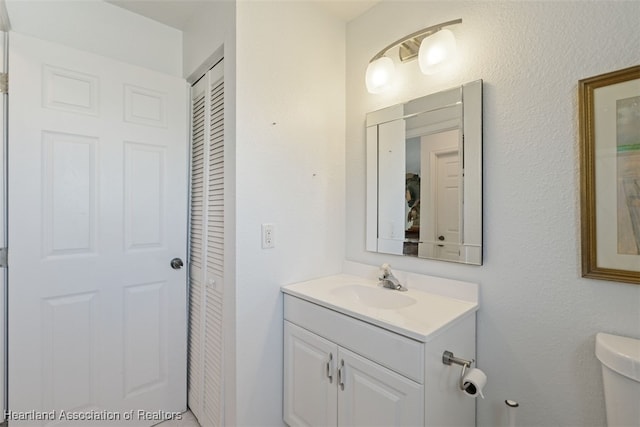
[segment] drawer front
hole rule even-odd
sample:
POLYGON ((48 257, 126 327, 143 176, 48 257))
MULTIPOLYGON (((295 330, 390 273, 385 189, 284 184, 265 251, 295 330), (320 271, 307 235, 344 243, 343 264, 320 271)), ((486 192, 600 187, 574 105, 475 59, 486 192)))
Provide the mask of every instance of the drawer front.
POLYGON ((424 344, 411 339, 307 301, 285 294, 284 299, 284 318, 289 321, 317 334, 349 350, 405 376, 420 384, 424 384, 424 344))

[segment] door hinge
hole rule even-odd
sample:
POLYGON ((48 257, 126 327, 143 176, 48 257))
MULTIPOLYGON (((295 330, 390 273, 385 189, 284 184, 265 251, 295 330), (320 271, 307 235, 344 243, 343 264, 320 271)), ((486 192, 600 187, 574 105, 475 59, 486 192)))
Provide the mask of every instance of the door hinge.
POLYGON ((0 268, 7 268, 8 266, 8 248, 0 248, 0 268))
POLYGON ((0 94, 4 94, 8 93, 8 73, 0 73, 0 94))

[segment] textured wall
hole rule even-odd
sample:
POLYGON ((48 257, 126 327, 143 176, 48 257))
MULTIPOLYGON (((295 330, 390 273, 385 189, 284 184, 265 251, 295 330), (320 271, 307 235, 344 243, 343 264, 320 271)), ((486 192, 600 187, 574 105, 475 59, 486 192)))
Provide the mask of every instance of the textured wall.
POLYGON ((480 283, 481 307, 479 312, 477 334, 478 364, 489 376, 485 400, 478 401, 478 426, 506 426, 505 398, 519 400, 518 426, 604 426, 605 416, 599 363, 594 355, 594 336, 599 330, 640 338, 640 286, 580 278, 578 125, 577 120, 577 80, 640 63, 640 2, 419 2, 385 1, 347 25, 347 259, 373 264, 388 262, 401 269, 480 283), (484 266, 478 267, 368 253, 364 249, 365 166, 364 113, 479 78, 484 79, 484 266), (451 28, 457 36, 461 59, 458 68, 450 73, 428 77, 421 75, 416 62, 400 66, 396 86, 388 93, 370 96, 364 88, 364 72, 369 59, 389 42, 421 28, 460 17, 464 23, 451 28))

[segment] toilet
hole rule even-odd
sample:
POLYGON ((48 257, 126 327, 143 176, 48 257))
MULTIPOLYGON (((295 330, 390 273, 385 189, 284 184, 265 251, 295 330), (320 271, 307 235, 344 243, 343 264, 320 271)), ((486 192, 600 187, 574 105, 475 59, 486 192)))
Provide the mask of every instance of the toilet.
POLYGON ((597 333, 596 338, 595 354, 602 364, 602 370, 607 420, 607 427, 640 427, 640 340, 631 338, 602 333, 597 333))

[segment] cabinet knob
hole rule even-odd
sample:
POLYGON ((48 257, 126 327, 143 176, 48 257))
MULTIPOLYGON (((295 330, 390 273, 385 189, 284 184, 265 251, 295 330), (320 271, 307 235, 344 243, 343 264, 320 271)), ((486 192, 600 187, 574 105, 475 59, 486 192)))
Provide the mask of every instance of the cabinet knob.
POLYGON ((340 367, 338 370, 338 384, 341 390, 343 391, 345 387, 343 374, 344 366, 344 360, 341 360, 340 363, 340 367))

